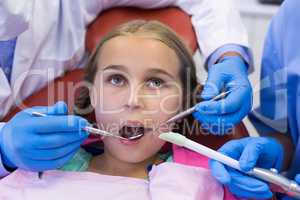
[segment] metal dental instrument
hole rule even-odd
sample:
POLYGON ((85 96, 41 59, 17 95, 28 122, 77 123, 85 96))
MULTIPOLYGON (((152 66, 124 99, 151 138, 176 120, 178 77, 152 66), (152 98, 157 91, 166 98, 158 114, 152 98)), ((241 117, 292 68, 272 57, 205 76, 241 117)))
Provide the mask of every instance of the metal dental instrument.
POLYGON ((247 174, 255 177, 269 183, 271 190, 271 191, 286 194, 286 195, 300 199, 300 185, 296 182, 293 180, 291 180, 280 174, 278 172, 276 169, 272 168, 270 170, 262 168, 255 167, 252 171, 245 173, 247 174))
MULTIPOLYGON (((90 126, 87 126, 82 129, 90 133, 98 135, 105 136, 113 137, 126 140, 132 140, 132 138, 131 137, 127 138, 119 136, 109 132, 95 128, 94 128, 90 126)), ((33 111, 31 114, 35 116, 42 117, 48 116, 45 114, 33 111)), ((136 136, 132 136, 134 140, 136 137, 136 136)))
MULTIPOLYGON (((193 106, 193 107, 186 110, 180 113, 169 119, 165 122, 167 124, 172 122, 176 122, 178 120, 187 116, 188 115, 189 115, 195 111, 196 111, 196 109, 197 105, 193 106)), ((228 90, 230 91, 223 92, 209 100, 207 101, 216 101, 222 99, 222 98, 227 97, 225 96, 234 90, 228 90)))
POLYGON ((167 132, 159 135, 160 140, 161 139, 186 148, 199 153, 208 157, 212 159, 220 162, 252 177, 254 177, 266 182, 269 183, 270 187, 273 192, 283 193, 296 198, 300 199, 300 185, 293 180, 291 180, 278 173, 276 169, 270 168, 272 169, 267 169, 256 167, 252 170, 248 172, 242 171, 237 160, 234 159, 221 153, 191 140, 180 134, 173 132, 167 132))

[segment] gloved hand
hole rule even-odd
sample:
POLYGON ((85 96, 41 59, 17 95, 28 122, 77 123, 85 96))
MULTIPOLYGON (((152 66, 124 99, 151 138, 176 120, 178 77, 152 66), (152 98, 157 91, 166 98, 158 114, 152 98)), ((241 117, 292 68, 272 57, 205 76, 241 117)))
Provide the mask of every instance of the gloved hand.
MULTIPOLYGON (((282 164, 283 158, 283 147, 276 140, 272 138, 262 137, 250 137, 241 139, 229 141, 220 148, 218 151, 239 161, 239 163, 242 170, 246 172, 250 170, 254 167, 260 167, 269 169, 273 167, 280 170, 282 164)), ((232 193, 241 198, 245 198, 264 199, 273 197, 269 187, 266 183, 256 179, 243 174, 216 161, 210 160, 210 167, 213 175, 218 181, 227 186, 232 193)))
POLYGON ((82 128, 88 124, 87 120, 80 117, 67 115, 67 105, 63 102, 59 102, 54 105, 49 107, 35 107, 27 109, 16 114, 10 121, 5 124, 0 133, 0 150, 3 163, 8 167, 13 168, 20 168, 32 171, 41 171, 59 168, 71 158, 72 158, 79 148, 81 144, 88 136, 87 132, 83 131, 82 128), (39 117, 31 115, 34 110, 48 115, 44 117, 39 117))
POLYGON ((298 174, 297 176, 296 174, 295 180, 299 185, 300 183, 300 174, 298 174))
POLYGON ((230 56, 222 58, 220 62, 210 67, 208 73, 208 77, 200 98, 205 100, 197 105, 196 110, 193 114, 194 118, 201 122, 202 127, 210 132, 211 134, 222 135, 229 131, 247 115, 251 108, 252 104, 252 90, 247 73, 247 66, 241 57, 237 56, 230 56), (220 93, 222 89, 226 89, 226 91, 233 91, 228 94, 226 98, 218 101, 208 101, 220 93))

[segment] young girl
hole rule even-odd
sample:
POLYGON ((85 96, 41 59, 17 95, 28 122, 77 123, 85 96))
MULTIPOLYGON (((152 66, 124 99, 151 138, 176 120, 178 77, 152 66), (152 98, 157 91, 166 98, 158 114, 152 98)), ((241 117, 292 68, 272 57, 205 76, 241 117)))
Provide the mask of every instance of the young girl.
MULTIPOLYGON (((81 149, 70 162, 65 165, 62 170, 46 171, 40 180, 36 173, 18 170, 0 181, 0 199, 33 199, 69 199, 73 200, 82 199, 187 199, 235 199, 212 178, 207 167, 207 159, 184 149, 174 146, 171 154, 162 154, 160 151, 165 143, 158 138, 163 123, 181 110, 190 106, 191 93, 196 87, 195 67, 191 55, 183 43, 176 34, 160 23, 151 21, 132 21, 118 27, 111 32, 100 42, 92 56, 86 70, 86 81, 92 86, 87 90, 83 91, 77 105, 77 110, 82 112, 91 105, 94 109, 98 128, 105 130, 125 138, 136 136, 135 140, 129 140, 110 137, 103 137, 104 152, 98 156, 93 156, 81 149), (184 165, 185 162, 195 166, 184 165)), ((164 126, 163 131, 171 130, 175 127, 164 126)))

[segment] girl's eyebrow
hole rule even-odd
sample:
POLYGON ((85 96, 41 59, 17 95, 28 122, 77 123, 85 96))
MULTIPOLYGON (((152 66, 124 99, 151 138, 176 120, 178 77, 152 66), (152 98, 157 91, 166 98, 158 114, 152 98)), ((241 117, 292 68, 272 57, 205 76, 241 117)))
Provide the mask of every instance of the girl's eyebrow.
POLYGON ((105 67, 102 69, 102 71, 110 69, 113 69, 123 71, 128 72, 128 69, 123 65, 109 65, 105 67))
POLYGON ((156 68, 154 68, 149 70, 148 69, 147 73, 156 74, 162 74, 167 76, 172 79, 176 79, 173 75, 162 69, 156 68))

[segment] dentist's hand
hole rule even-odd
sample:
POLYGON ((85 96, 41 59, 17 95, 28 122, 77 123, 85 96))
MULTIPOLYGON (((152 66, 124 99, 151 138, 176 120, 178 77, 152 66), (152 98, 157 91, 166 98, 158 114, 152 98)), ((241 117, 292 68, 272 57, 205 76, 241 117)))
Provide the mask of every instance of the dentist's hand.
POLYGON ((299 185, 300 183, 300 174, 298 174, 297 176, 296 174, 295 180, 299 185))
POLYGON ((0 133, 0 149, 2 160, 5 166, 12 168, 20 168, 33 171, 41 171, 59 168, 70 159, 77 151, 80 147, 81 143, 86 139, 88 135, 82 128, 88 124, 87 120, 80 117, 67 115, 67 105, 63 102, 59 102, 50 107, 34 107, 17 113, 10 121, 5 124, 0 133), (38 117, 30 115, 34 111, 46 114, 48 115, 44 117, 38 117))
MULTIPOLYGON (((250 137, 241 139, 229 141, 220 148, 218 151, 239 161, 239 163, 242 170, 246 172, 250 170, 254 167, 271 168, 275 168, 280 170, 282 164, 283 158, 283 147, 276 140, 272 138, 262 137, 250 137)), ((228 187, 231 192, 237 196, 243 198, 248 198, 261 199, 272 198, 272 193, 269 187, 266 183, 250 177, 239 172, 231 168, 227 167, 220 163, 216 161, 210 160, 210 167, 212 171, 212 175, 220 182, 228 187)))
POLYGON ((229 56, 223 58, 220 62, 210 67, 208 73, 208 77, 201 96, 205 101, 199 103, 196 109, 197 111, 193 113, 194 118, 201 122, 203 128, 209 131, 213 134, 220 135, 226 134, 229 131, 247 115, 251 108, 252 104, 252 90, 247 73, 247 66, 241 57, 237 56, 229 56), (226 98, 218 101, 208 101, 220 93, 223 88, 232 92, 228 94, 226 98))

